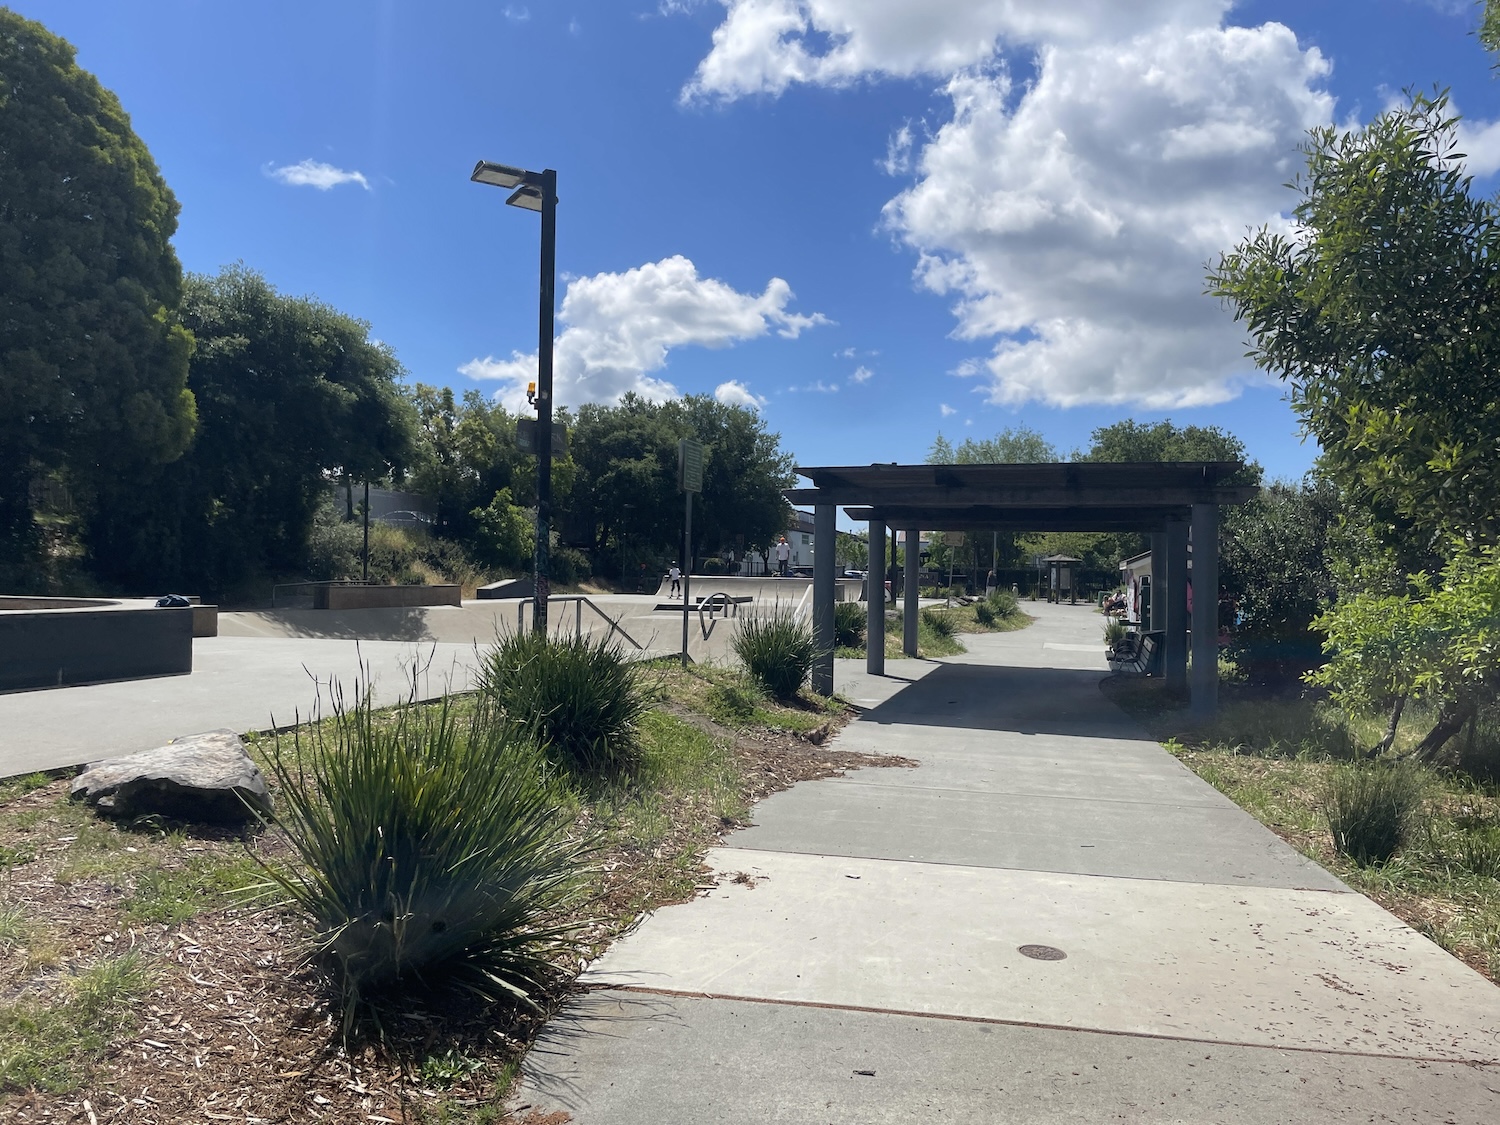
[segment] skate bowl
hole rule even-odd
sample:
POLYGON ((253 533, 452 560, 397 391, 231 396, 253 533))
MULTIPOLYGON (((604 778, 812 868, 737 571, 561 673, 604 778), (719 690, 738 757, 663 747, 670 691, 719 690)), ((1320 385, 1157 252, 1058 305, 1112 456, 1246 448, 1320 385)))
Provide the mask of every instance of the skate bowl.
POLYGON ((159 608, 149 599, 53 598, 0 596, 0 692, 192 673, 193 608, 159 608))

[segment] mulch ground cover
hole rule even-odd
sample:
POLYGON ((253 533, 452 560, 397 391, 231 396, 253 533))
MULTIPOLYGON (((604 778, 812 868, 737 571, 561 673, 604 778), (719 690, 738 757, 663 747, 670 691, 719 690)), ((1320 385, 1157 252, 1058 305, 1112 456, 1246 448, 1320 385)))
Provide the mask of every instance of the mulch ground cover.
MULTIPOLYGON (((306 932, 299 918, 284 909, 243 902, 210 889, 189 890, 202 900, 176 909, 181 920, 150 921, 141 888, 174 875, 192 889, 194 874, 224 863, 245 865, 246 849, 273 856, 286 847, 275 831, 240 835, 173 824, 122 827, 106 824, 67 800, 68 777, 0 801, 0 908, 25 919, 25 934, 0 943, 0 1012, 62 1002, 70 979, 105 959, 135 950, 150 974, 102 1049, 70 1060, 54 1089, 0 1089, 0 1118, 6 1121, 208 1125, 217 1122, 508 1122, 501 1102, 523 1054, 551 1011, 567 999, 579 969, 639 920, 642 910, 682 900, 681 883, 662 878, 663 867, 697 864, 699 893, 712 881, 700 857, 726 833, 741 826, 686 798, 670 811, 671 830, 649 850, 617 845, 597 857, 596 891, 575 963, 563 964, 540 1012, 484 1005, 439 983, 415 987, 380 1008, 381 1036, 369 1030, 345 1049, 337 999, 303 953, 306 932)), ((825 744, 854 713, 846 710, 804 734, 761 727, 733 730, 669 703, 667 708, 711 735, 735 761, 747 804, 797 783, 862 767, 912 765, 903 759, 842 752, 825 744)), ((566 1117, 521 1114, 520 1125, 559 1125, 566 1117)))

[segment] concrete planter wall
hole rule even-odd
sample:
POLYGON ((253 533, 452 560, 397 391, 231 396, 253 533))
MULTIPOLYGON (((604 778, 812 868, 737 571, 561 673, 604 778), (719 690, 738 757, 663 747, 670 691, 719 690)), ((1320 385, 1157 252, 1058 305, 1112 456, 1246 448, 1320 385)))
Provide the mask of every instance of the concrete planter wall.
POLYGON ((339 610, 385 608, 401 608, 444 605, 461 606, 461 587, 457 585, 350 586, 330 586, 315 586, 313 593, 313 608, 320 610, 339 610))
POLYGON ((157 608, 149 601, 121 601, 94 599, 0 597, 0 692, 187 673, 191 673, 194 610, 157 608))

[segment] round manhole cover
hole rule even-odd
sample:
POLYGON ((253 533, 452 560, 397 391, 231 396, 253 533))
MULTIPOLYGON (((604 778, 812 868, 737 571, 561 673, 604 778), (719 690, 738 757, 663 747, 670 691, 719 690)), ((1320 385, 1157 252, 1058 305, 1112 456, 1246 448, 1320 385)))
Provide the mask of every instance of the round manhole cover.
POLYGON ((1045 961, 1059 961, 1066 958, 1066 954, 1061 950, 1052 946, 1037 944, 1029 944, 1018 947, 1020 953, 1028 958, 1045 961))

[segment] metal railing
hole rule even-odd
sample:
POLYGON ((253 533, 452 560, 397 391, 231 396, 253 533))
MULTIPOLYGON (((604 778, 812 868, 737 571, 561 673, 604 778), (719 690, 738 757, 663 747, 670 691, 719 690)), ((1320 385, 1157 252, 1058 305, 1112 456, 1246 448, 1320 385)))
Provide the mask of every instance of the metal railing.
MULTIPOLYGON (((549 597, 548 602, 549 606, 561 603, 573 603, 575 607, 575 635, 582 637, 582 614, 585 607, 589 608, 608 625, 610 632, 605 636, 610 636, 617 633, 638 651, 644 651, 644 646, 638 642, 613 618, 584 595, 559 595, 549 597)), ((518 631, 525 628, 525 610, 528 605, 535 603, 535 597, 527 597, 518 600, 518 631)))

